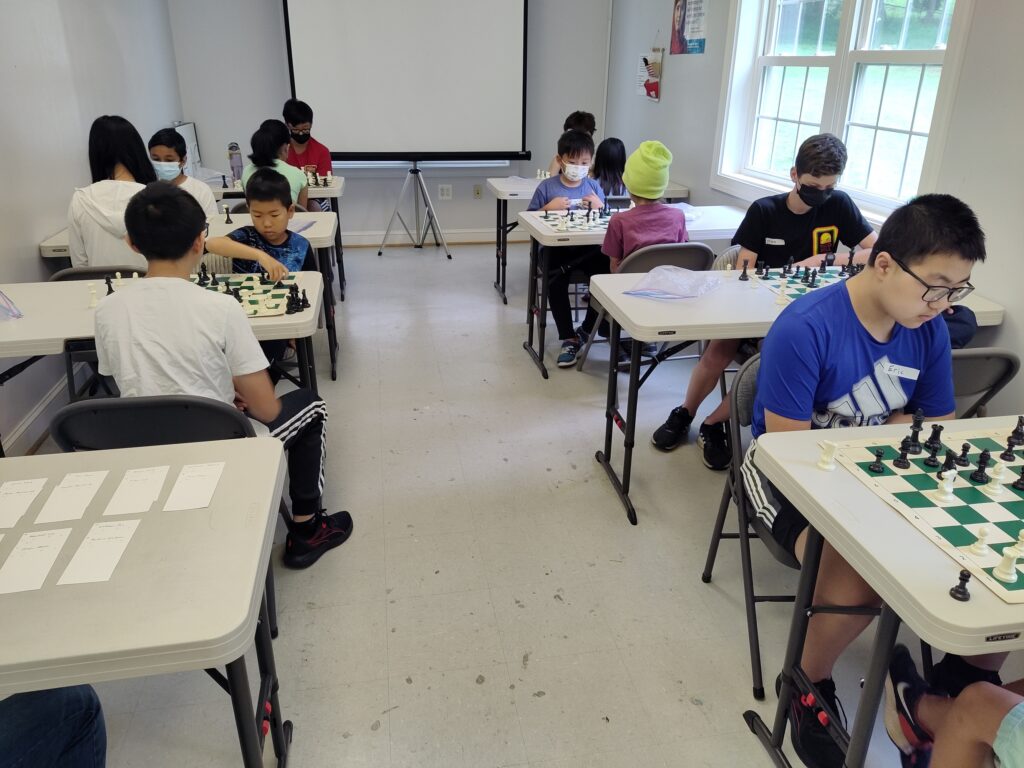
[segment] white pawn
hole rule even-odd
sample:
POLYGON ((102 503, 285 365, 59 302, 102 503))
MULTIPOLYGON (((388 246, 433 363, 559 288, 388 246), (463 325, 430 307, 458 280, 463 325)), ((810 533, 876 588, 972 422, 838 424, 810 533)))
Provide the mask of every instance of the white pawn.
POLYGON ((1003 551, 1003 556, 1000 562, 993 570, 992 575, 999 580, 1005 583, 1014 583, 1017 579, 1017 560, 1020 555, 1020 551, 1014 546, 1008 546, 1003 551))
POLYGON ((969 547, 969 553, 975 556, 982 557, 988 555, 991 551, 990 547, 985 543, 989 533, 988 526, 981 526, 977 532, 977 541, 969 547))
POLYGON ((818 468, 825 471, 833 471, 836 467, 835 458, 838 446, 835 442, 825 440, 822 444, 822 451, 817 464, 818 468))
POLYGON ((120 271, 116 271, 115 274, 115 280, 114 285, 119 288, 122 286, 122 275, 120 271))
POLYGON ((139 274, 137 271, 133 271, 132 275, 132 279, 134 280, 138 280, 139 278, 139 274))
POLYGON ((541 178, 542 171, 539 167, 536 172, 536 176, 534 177, 538 180, 542 179, 541 178))
POLYGON ((91 308, 95 308, 97 305, 97 295, 95 285, 96 284, 90 283, 88 284, 89 294, 90 297, 88 307, 91 308))

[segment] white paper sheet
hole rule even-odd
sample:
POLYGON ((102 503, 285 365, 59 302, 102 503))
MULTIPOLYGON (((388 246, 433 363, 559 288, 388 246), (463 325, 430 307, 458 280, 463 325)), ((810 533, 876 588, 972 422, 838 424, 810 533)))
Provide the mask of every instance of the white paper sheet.
POLYGON ((34 531, 23 534, 0 570, 0 594, 34 590, 41 588, 54 562, 58 556, 71 530, 70 528, 34 531))
POLYGON ((165 466, 152 467, 127 470, 125 474, 107 506, 104 515, 108 516, 143 513, 148 511, 161 493, 169 467, 165 466))
POLYGON ((140 521, 136 519, 101 522, 93 525, 57 583, 60 585, 108 581, 122 556, 140 521))
POLYGON ((5 482, 0 486, 0 528, 13 528, 29 508, 46 483, 46 478, 24 480, 13 480, 5 482))
POLYGON ((212 462, 214 463, 186 465, 182 468, 164 506, 164 511, 180 511, 205 508, 209 506, 224 468, 224 462, 212 462))
POLYGON ((76 520, 81 518, 108 474, 107 469, 102 471, 71 473, 67 474, 58 486, 54 488, 36 520, 36 524, 76 520))

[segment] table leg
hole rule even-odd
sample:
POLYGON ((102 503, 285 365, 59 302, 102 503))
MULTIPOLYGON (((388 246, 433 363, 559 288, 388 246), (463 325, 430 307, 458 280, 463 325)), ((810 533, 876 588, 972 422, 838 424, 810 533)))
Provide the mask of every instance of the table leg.
POLYGON ((846 768, 860 768, 864 765, 883 689, 900 623, 900 619, 888 605, 883 605, 881 612, 868 671, 858 705, 845 762, 846 768))
POLYGON ((333 288, 333 273, 330 266, 329 249, 318 249, 317 252, 325 289, 323 305, 324 309, 324 324, 327 332, 329 352, 331 364, 331 380, 337 380, 337 359, 338 347, 335 317, 335 298, 333 288))
POLYGON ((345 300, 345 290, 346 282, 343 255, 343 245, 341 233, 340 205, 338 197, 329 198, 331 210, 335 213, 337 220, 337 227, 335 235, 335 247, 336 261, 338 268, 339 293, 341 302, 345 300))
POLYGON ((548 379, 548 372, 543 362, 546 326, 546 321, 549 284, 548 261, 548 249, 539 247, 536 240, 531 240, 531 268, 527 318, 528 326, 528 339, 523 346, 528 352, 544 378, 548 379), (533 347, 534 335, 534 324, 536 324, 536 333, 537 347, 533 347), (539 293, 537 286, 539 280, 539 293))
POLYGON ((315 356, 313 348, 312 336, 301 339, 297 339, 297 349, 296 349, 298 361, 299 377, 303 387, 310 389, 314 395, 319 396, 315 366, 315 356))
POLYGON ((271 638, 276 638, 279 634, 277 621, 276 600, 276 593, 273 566, 272 561, 268 563, 265 588, 265 595, 270 633, 271 638))
POLYGON ((642 343, 631 339, 630 365, 626 417, 624 421, 617 405, 617 379, 618 367, 617 352, 621 336, 621 329, 613 317, 609 317, 611 334, 609 340, 610 355, 609 370, 609 383, 606 408, 606 427, 604 452, 598 451, 595 455, 596 460, 603 466, 618 496, 626 511, 627 518, 632 525, 636 525, 638 521, 635 509, 628 494, 630 481, 632 449, 634 445, 636 413, 639 386, 640 362, 642 343), (624 433, 624 448, 623 471, 621 480, 611 465, 612 426, 614 422, 624 433))
POLYGON ((244 768, 263 768, 262 752, 251 699, 244 655, 227 665, 226 669, 235 721, 244 768))
POLYGON ((267 603, 265 599, 261 606, 260 619, 257 625, 255 644, 261 683, 260 690, 260 700, 261 722, 268 722, 275 755, 278 759, 278 766, 282 768, 286 765, 293 728, 291 721, 283 720, 279 699, 279 686, 269 624, 267 603))
POLYGON ((504 295, 501 285, 502 236, 504 229, 505 222, 502 215, 502 200, 496 197, 496 228, 495 232, 496 254, 496 276, 493 285, 496 291, 502 296, 504 303, 507 303, 507 299, 504 295))

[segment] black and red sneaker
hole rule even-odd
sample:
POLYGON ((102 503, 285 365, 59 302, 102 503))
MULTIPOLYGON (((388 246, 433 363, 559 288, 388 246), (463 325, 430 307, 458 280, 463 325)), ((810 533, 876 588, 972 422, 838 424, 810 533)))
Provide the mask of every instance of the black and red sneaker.
MULTIPOLYGON (((788 717, 793 747, 801 761, 809 768, 842 768, 845 762, 845 755, 826 728, 827 716, 812 695, 803 695, 795 689, 788 708, 788 717)), ((832 711, 843 717, 842 708, 835 691, 835 683, 829 678, 814 684, 823 701, 827 703, 832 711)), ((776 681, 776 693, 779 693, 781 686, 781 675, 776 681)))
POLYGON ((302 569, 313 565, 323 554, 345 542, 350 536, 353 530, 353 519, 347 511, 341 511, 331 515, 325 515, 322 510, 317 513, 314 533, 307 538, 290 531, 287 535, 283 562, 285 566, 295 569, 302 569))
POLYGON ((885 683, 885 726, 890 738, 900 751, 903 766, 922 768, 929 764, 932 737, 916 720, 917 705, 922 696, 932 692, 923 678, 919 675, 915 664, 906 646, 900 644, 895 647, 885 683))

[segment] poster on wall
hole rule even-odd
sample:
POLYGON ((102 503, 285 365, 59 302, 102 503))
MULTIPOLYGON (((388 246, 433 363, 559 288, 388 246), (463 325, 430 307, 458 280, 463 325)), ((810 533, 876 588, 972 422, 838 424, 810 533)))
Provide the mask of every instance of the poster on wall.
POLYGON ((674 0, 671 29, 671 35, 670 54, 703 54, 705 50, 706 24, 706 4, 712 0, 674 0))
POLYGON ((658 102, 660 98, 660 83, 663 49, 655 48, 650 51, 639 56, 636 78, 636 93, 651 101, 658 102))

